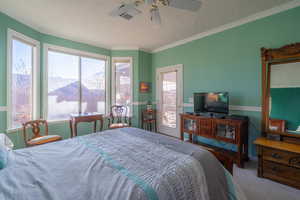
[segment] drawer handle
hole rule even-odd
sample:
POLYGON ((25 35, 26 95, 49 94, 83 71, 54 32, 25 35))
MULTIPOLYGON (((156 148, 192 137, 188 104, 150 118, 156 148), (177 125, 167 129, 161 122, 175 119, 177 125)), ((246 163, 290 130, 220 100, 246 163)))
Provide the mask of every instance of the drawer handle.
POLYGON ((272 153, 271 156, 274 158, 279 159, 283 158, 277 153, 272 153))
POLYGON ((300 166, 300 158, 298 157, 296 158, 292 158, 291 160, 291 164, 298 165, 300 166))
POLYGON ((278 168, 274 166, 270 169, 273 171, 278 171, 278 168))

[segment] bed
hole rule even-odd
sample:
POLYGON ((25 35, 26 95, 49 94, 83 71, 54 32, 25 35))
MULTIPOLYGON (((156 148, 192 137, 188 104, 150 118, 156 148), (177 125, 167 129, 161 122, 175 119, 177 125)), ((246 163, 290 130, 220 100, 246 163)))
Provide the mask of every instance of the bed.
POLYGON ((122 129, 108 130, 44 145, 12 151, 10 153, 7 167, 0 171, 0 200, 7 200, 112 200, 216 200, 244 200, 245 198, 238 186, 233 180, 231 176, 211 153, 194 145, 177 140, 177 139, 135 128, 124 128, 122 129))

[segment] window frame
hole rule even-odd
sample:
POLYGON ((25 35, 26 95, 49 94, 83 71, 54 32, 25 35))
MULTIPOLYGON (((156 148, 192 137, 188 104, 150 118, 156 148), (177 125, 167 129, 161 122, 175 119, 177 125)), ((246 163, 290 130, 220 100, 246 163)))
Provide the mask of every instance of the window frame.
POLYGON ((13 40, 17 40, 20 42, 24 43, 33 47, 32 56, 32 84, 32 120, 40 118, 40 101, 39 94, 40 88, 39 84, 40 72, 40 42, 30 37, 16 31, 12 29, 8 29, 7 32, 7 131, 11 131, 20 129, 22 127, 12 127, 12 101, 11 103, 12 97, 11 93, 12 85, 11 87, 12 81, 12 72, 13 68, 12 64, 13 54, 13 40))
POLYGON ((130 97, 131 104, 129 105, 130 107, 129 117, 132 117, 133 115, 133 107, 134 101, 133 103, 134 97, 134 86, 133 69, 133 57, 112 57, 112 64, 111 71, 112 69, 111 76, 111 80, 112 84, 111 91, 111 105, 115 105, 116 103, 116 75, 115 73, 116 67, 115 63, 119 61, 119 62, 123 60, 129 60, 130 62, 130 72, 131 84, 132 88, 130 92, 131 92, 131 99, 130 97))
MULTIPOLYGON (((83 57, 101 60, 103 60, 106 62, 105 67, 105 99, 106 103, 105 108, 105 115, 109 112, 110 102, 110 89, 109 91, 110 85, 110 72, 109 68, 110 64, 110 57, 101 54, 93 53, 88 52, 74 49, 45 43, 43 46, 43 64, 44 68, 43 75, 43 96, 42 94, 43 102, 43 114, 44 119, 46 119, 50 122, 60 122, 67 121, 70 119, 60 120, 48 120, 48 67, 49 69, 48 63, 49 65, 48 58, 48 52, 51 51, 80 57, 79 58, 79 65, 78 63, 79 71, 79 81, 81 81, 81 58, 83 57)), ((81 94, 81 84, 79 92, 80 98, 78 103, 79 105, 79 110, 81 110, 81 106, 80 104, 82 95, 81 94)))

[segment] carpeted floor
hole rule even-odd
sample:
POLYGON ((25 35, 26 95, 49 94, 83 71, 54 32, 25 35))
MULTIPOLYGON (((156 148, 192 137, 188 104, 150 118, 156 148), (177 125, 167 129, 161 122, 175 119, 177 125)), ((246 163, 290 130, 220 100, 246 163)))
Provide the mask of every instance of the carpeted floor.
POLYGON ((246 196, 248 200, 300 200, 300 190, 275 182, 270 180, 257 177, 257 162, 251 161, 247 163, 245 169, 241 169, 235 166, 234 169, 234 178, 236 182, 240 185, 246 196))

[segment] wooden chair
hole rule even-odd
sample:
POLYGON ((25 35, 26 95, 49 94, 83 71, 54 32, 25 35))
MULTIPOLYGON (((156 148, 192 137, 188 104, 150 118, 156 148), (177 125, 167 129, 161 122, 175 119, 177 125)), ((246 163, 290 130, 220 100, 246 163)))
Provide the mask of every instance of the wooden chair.
POLYGON ((142 128, 146 130, 153 131, 157 132, 157 125, 156 114, 156 110, 153 109, 149 110, 148 111, 147 109, 142 111, 142 128))
POLYGON ((128 116, 128 108, 127 106, 119 105, 113 105, 115 106, 111 106, 110 114, 110 118, 108 118, 109 123, 108 126, 111 129, 121 128, 130 127, 131 125, 131 117, 128 116))
POLYGON ((23 123, 23 133, 24 139, 26 146, 32 146, 39 145, 52 142, 58 141, 62 139, 62 137, 58 135, 48 135, 48 124, 46 120, 32 120, 34 121, 29 121, 25 123, 23 123), (29 128, 33 129, 32 130, 32 133, 33 135, 31 139, 27 139, 27 134, 26 130, 29 128), (40 126, 44 126, 45 128, 45 135, 43 136, 40 134, 41 130, 40 126))

